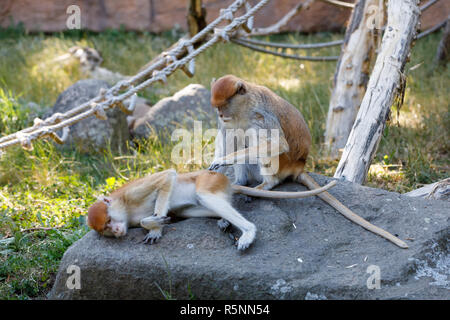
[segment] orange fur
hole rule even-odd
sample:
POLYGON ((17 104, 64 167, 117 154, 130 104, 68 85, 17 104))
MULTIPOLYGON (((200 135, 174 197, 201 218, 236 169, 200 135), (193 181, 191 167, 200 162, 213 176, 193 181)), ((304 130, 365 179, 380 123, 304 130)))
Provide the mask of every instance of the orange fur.
POLYGON ((269 102, 269 105, 279 121, 286 140, 289 146, 289 150, 284 157, 280 157, 280 172, 285 168, 290 168, 296 171, 299 162, 304 164, 306 161, 312 141, 309 129, 300 111, 291 104, 267 88, 262 86, 253 85, 254 90, 261 96, 264 96, 265 100, 269 102))
POLYGON ((177 177, 177 182, 186 183, 195 183, 196 180, 198 176, 204 172, 206 172, 206 170, 202 170, 193 172, 178 174, 177 177))
POLYGON ((106 225, 108 221, 107 206, 103 201, 96 201, 88 210, 88 216, 87 223, 89 227, 99 232, 102 232, 105 228, 106 225))
POLYGON ((227 75, 214 82, 211 89, 211 103, 213 107, 219 107, 226 103, 228 99, 236 94, 237 88, 236 83, 240 79, 232 75, 227 75))
POLYGON ((218 193, 227 193, 229 188, 229 182, 228 178, 224 175, 220 173, 211 171, 203 171, 197 177, 195 183, 197 192, 207 192, 215 194, 218 193))

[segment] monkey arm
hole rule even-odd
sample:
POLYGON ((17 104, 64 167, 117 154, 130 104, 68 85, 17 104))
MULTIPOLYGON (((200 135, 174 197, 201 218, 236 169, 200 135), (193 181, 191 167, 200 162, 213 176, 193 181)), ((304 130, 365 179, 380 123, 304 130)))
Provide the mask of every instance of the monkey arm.
POLYGON ((216 158, 210 166, 208 170, 215 170, 223 166, 232 165, 236 163, 245 163, 245 159, 266 159, 278 156, 283 153, 289 151, 289 146, 285 138, 282 135, 277 142, 268 140, 258 145, 238 150, 238 151, 230 153, 222 157, 216 158))
POLYGON ((170 199, 176 178, 177 175, 175 170, 166 170, 153 179, 151 179, 154 175, 149 176, 149 186, 148 184, 149 190, 156 190, 157 193, 155 203, 153 215, 143 218, 140 222, 141 226, 149 231, 142 241, 152 244, 161 238, 163 226, 171 220, 167 215, 169 209, 170 199))
POLYGON ((169 209, 169 202, 172 192, 176 178, 176 174, 174 170, 173 172, 168 173, 166 179, 158 191, 158 194, 156 199, 155 206, 154 215, 162 217, 166 217, 169 209))
MULTIPOLYGON (((220 130, 219 131, 215 139, 215 148, 213 164, 216 159, 222 158, 225 154, 225 147, 226 143, 224 139, 223 132, 224 131, 220 130)), ((221 173, 224 173, 225 169, 222 165, 213 169, 210 168, 210 170, 215 170, 221 173)))

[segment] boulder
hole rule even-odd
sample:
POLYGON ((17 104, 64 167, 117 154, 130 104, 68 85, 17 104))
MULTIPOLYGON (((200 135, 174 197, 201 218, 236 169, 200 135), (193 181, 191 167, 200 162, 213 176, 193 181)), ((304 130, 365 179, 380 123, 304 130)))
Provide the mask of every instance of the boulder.
MULTIPOLYGON (((87 153, 102 150, 110 144, 112 150, 125 149, 126 142, 129 138, 129 134, 126 116, 119 108, 114 108, 106 111, 108 118, 107 120, 101 120, 94 116, 85 119, 71 126, 68 138, 64 146, 76 147, 78 151, 87 153)), ((89 79, 85 80, 80 80, 60 94, 56 102, 51 111, 52 114, 57 112, 62 113, 79 106, 97 96, 101 88, 109 88, 108 83, 102 80, 89 79)))
MULTIPOLYGON (((49 294, 50 299, 162 299, 169 294, 176 299, 196 298, 201 299, 450 299, 449 226, 449 208, 447 202, 412 198, 395 193, 340 181, 330 192, 350 208, 372 223, 397 235, 408 243, 410 249, 402 249, 352 223, 316 197, 301 199, 277 200, 255 199, 249 203, 241 196, 234 196, 234 206, 258 228, 256 240, 246 252, 238 252, 233 244, 240 233, 232 228, 228 234, 219 231, 215 219, 191 218, 168 225, 161 240, 153 245, 143 244, 144 230, 139 228, 133 229, 122 239, 104 238, 92 230, 71 246, 64 254, 54 286, 49 294), (81 289, 68 289, 66 283, 73 272, 68 267, 74 264, 80 268, 81 289)), ((287 183, 275 189, 292 191, 306 188, 294 183, 287 183)), ((311 174, 322 186, 332 178, 311 174)))
POLYGON ((152 133, 156 133, 161 138, 165 138, 170 137, 173 131, 177 128, 184 128, 188 130, 192 130, 194 126, 194 120, 198 121, 202 121, 202 129, 217 128, 216 119, 217 116, 210 103, 210 91, 200 84, 191 84, 178 92, 173 96, 162 99, 149 109, 147 113, 134 121, 131 131, 132 135, 137 138, 148 138, 152 133))

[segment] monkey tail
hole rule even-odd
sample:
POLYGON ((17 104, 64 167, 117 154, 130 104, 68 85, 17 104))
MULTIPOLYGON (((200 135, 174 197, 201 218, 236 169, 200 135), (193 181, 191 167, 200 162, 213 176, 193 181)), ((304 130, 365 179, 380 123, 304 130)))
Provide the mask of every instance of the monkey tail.
POLYGON ((319 186, 310 191, 291 192, 277 191, 265 190, 259 189, 243 186, 236 185, 232 185, 233 192, 255 197, 286 199, 299 198, 303 198, 320 194, 320 193, 325 191, 336 185, 337 181, 332 181, 326 185, 322 187, 319 186))
MULTIPOLYGON (((317 195, 321 199, 326 202, 338 211, 348 219, 366 229, 392 242, 401 248, 408 249, 408 245, 403 241, 386 231, 370 223, 350 210, 350 209, 345 206, 334 197, 326 191, 317 195)), ((310 189, 315 189, 320 187, 316 181, 309 175, 305 172, 302 172, 298 178, 298 181, 306 186, 310 189)))

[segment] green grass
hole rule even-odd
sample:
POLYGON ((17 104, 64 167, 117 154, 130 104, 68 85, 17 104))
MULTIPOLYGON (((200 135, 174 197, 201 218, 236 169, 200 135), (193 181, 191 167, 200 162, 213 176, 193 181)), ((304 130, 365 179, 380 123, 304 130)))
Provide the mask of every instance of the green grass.
MULTIPOLYGON (((46 140, 34 143, 34 150, 26 151, 18 147, 9 148, 0 160, 0 299, 17 299, 44 298, 51 286, 60 260, 65 250, 88 231, 83 221, 86 210, 98 195, 110 191, 130 179, 152 172, 172 167, 170 160, 171 145, 165 145, 153 137, 120 155, 109 151, 102 154, 82 155, 74 151, 59 149, 46 140), (37 227, 54 228, 50 230, 29 229, 37 227)), ((170 33, 159 36, 120 31, 110 31, 99 34, 76 32, 47 35, 40 34, 28 35, 19 29, 0 30, 0 134, 5 135, 30 125, 34 117, 43 115, 54 102, 60 92, 83 77, 76 62, 54 63, 54 59, 75 45, 90 46, 99 50, 104 58, 104 67, 131 76, 142 66, 177 39, 170 33), (35 102, 40 107, 28 108, 28 102, 35 102)), ((405 102, 398 115, 394 109, 375 157, 374 165, 369 174, 368 185, 403 192, 448 176, 449 172, 449 143, 450 139, 449 94, 450 73, 448 67, 435 70, 432 62, 440 34, 434 34, 418 42, 414 48, 411 60, 406 69, 407 83, 405 102), (419 63, 424 63, 412 72, 409 68, 419 63), (394 170, 385 169, 388 163, 394 170)), ((191 80, 179 71, 170 77, 167 86, 158 85, 140 94, 154 102, 174 93, 190 83, 199 83, 209 87, 211 79, 230 73, 269 87, 301 110, 311 130, 314 144, 308 164, 308 170, 333 175, 337 162, 327 160, 321 153, 325 123, 335 66, 334 62, 299 62, 257 53, 231 44, 220 44, 203 53, 196 61, 196 75, 191 80)), ((325 33, 310 36, 289 34, 272 37, 277 41, 304 42, 318 42, 339 39, 342 35, 325 33)), ((339 55, 339 47, 312 52, 301 51, 297 54, 339 55)), ((187 171, 198 167, 178 165, 176 170, 187 171)))

